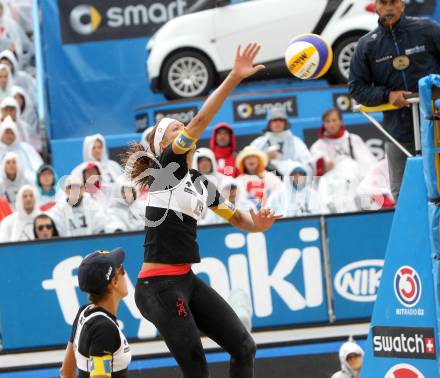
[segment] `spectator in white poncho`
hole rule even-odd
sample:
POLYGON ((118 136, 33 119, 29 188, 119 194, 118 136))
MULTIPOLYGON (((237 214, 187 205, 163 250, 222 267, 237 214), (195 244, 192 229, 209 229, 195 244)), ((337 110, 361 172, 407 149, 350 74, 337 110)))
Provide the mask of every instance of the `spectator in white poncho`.
MULTIPOLYGON (((218 167, 216 159, 214 155, 213 151, 208 148, 201 147, 194 152, 192 164, 192 168, 198 171, 205 177, 209 180, 211 184, 218 188, 219 188, 222 182, 226 176, 218 172, 218 167)), ((198 223, 200 225, 205 225, 223 223, 223 219, 216 214, 212 211, 207 211, 204 217, 199 220, 198 223)))
POLYGON ((12 97, 16 100, 19 107, 19 115, 21 119, 25 122, 30 125, 30 128, 34 130, 38 130, 38 119, 37 110, 33 102, 27 92, 20 86, 14 85, 12 88, 12 97))
MULTIPOLYGON (((230 176, 225 176, 220 185, 217 189, 221 196, 222 196, 234 206, 239 209, 240 204, 238 203, 239 193, 238 191, 239 189, 235 179, 230 176)), ((216 216, 215 220, 210 224, 224 224, 229 223, 222 218, 217 216, 216 216)), ((245 204, 242 204, 241 209, 245 208, 245 204)), ((204 224, 208 224, 210 223, 201 223, 204 224)))
POLYGON ((284 188, 274 193, 269 197, 267 206, 273 210, 277 214, 281 214, 286 217, 292 217, 319 214, 324 214, 328 212, 324 205, 321 202, 317 189, 317 182, 315 182, 308 176, 307 169, 300 164, 292 164, 289 170, 291 172, 283 177, 284 184, 284 188))
POLYGON ((239 191, 238 193, 239 188, 237 183, 235 179, 230 176, 227 176, 222 182, 219 188, 219 191, 222 196, 232 204, 236 206, 237 206, 237 202, 239 195, 239 191))
POLYGON ((103 184, 114 184, 122 173, 122 168, 117 162, 109 159, 105 139, 102 134, 93 134, 85 137, 83 143, 83 163, 76 167, 72 172, 72 174, 79 175, 79 171, 84 170, 84 163, 90 162, 94 163, 98 163, 102 179, 103 184))
POLYGON ((238 155, 236 161, 236 166, 239 172, 239 176, 235 179, 239 189, 239 197, 236 203, 240 209, 247 210, 251 207, 258 210, 266 205, 267 200, 272 193, 282 188, 282 182, 276 175, 271 172, 266 171, 268 161, 265 153, 258 149, 252 146, 246 146, 238 155))
POLYGON ((26 170, 31 176, 34 176, 38 169, 43 164, 43 160, 34 147, 27 143, 20 140, 17 125, 10 116, 7 116, 4 121, 0 125, 0 160, 4 157, 6 153, 13 152, 17 154, 26 170))
POLYGON ((197 149, 194 153, 192 163, 192 168, 197 170, 211 181, 216 187, 220 186, 221 182, 226 178, 226 176, 218 172, 218 165, 216 159, 212 150, 208 148, 202 147, 197 149))
POLYGON ((9 152, 4 157, 0 165, 0 195, 5 197, 13 209, 15 209, 15 205, 18 192, 23 185, 28 185, 33 184, 32 178, 25 170, 17 154, 9 152))
POLYGON ((273 107, 268 113, 268 118, 267 127, 264 131, 263 135, 252 141, 251 146, 255 147, 267 154, 270 164, 268 169, 271 170, 272 165, 279 173, 283 175, 290 164, 295 162, 300 163, 311 170, 311 155, 303 141, 291 132, 291 127, 286 112, 283 108, 273 107))
POLYGON ((320 177, 319 182, 318 190, 321 201, 328 209, 332 213, 356 212, 360 210, 360 206, 356 192, 360 182, 359 175, 359 168, 356 162, 352 159, 343 159, 331 170, 327 172, 324 176, 320 177))
POLYGON ((115 189, 115 183, 105 183, 103 178, 101 165, 96 162, 84 162, 72 171, 72 174, 81 180, 87 194, 93 199, 98 202, 99 206, 105 209, 107 209, 114 195, 115 189))
POLYGON ((36 80, 29 74, 25 71, 21 70, 20 69, 17 59, 12 51, 7 49, 0 52, 0 63, 7 65, 9 68, 14 84, 23 88, 30 97, 33 103, 37 102, 36 101, 36 80))
POLYGON ((34 47, 32 42, 25 32, 15 20, 10 11, 9 0, 0 0, 0 51, 7 49, 13 50, 18 59, 22 64, 23 67, 28 66, 32 56, 34 55, 34 47))
POLYGON ((352 341, 347 341, 340 347, 339 352, 339 358, 341 366, 341 370, 333 374, 331 378, 359 378, 362 365, 363 361, 363 357, 364 353, 361 347, 356 343, 352 341))
POLYGON ((107 220, 105 210, 85 192, 84 186, 81 180, 75 176, 69 176, 65 181, 60 183, 61 187, 64 187, 64 193, 60 193, 57 203, 48 212, 54 221, 58 230, 60 236, 70 237, 77 236, 82 236, 96 234, 104 232, 107 220))
POLYGON ((9 7, 6 5, 4 0, 0 0, 0 49, 2 50, 8 48, 16 49, 16 43, 15 41, 19 40, 19 26, 15 20, 11 16, 9 11, 9 7))
POLYGON ((145 215, 146 201, 140 199, 139 200, 135 185, 121 178, 116 182, 116 190, 115 197, 110 204, 108 212, 106 228, 105 229, 106 233, 110 233, 118 231, 130 231, 143 230, 145 226, 145 215))
POLYGON ((360 204, 362 210, 374 210, 385 209, 394 207, 395 203, 391 192, 388 165, 388 160, 385 158, 377 163, 362 180, 357 189, 357 194, 360 204))
POLYGON ((15 205, 16 211, 4 218, 0 224, 0 243, 32 240, 34 239, 33 225, 34 219, 38 213, 37 203, 38 199, 36 188, 30 185, 23 185, 18 192, 15 205))
POLYGON ((328 172, 335 168, 337 164, 344 160, 349 159, 353 160, 358 166, 359 179, 362 179, 367 172, 377 163, 377 160, 362 139, 357 135, 349 132, 345 129, 339 109, 332 108, 323 113, 322 118, 323 125, 320 130, 319 136, 319 140, 314 143, 311 148, 312 155, 316 158, 323 158, 325 163, 325 171, 328 172))
POLYGON ((33 33, 32 7, 33 0, 10 0, 8 3, 9 7, 9 11, 11 15, 25 33, 29 34, 33 33))
POLYGON ((0 103, 1 120, 5 120, 8 115, 16 123, 17 127, 20 132, 20 139, 25 142, 31 145, 38 151, 42 151, 42 142, 40 134, 37 125, 32 126, 25 121, 21 116, 20 108, 18 103, 14 97, 5 97, 0 103))
POLYGON ((4 64, 0 64, 0 101, 4 100, 3 99, 12 95, 12 88, 14 84, 12 77, 12 75, 8 66, 4 64))

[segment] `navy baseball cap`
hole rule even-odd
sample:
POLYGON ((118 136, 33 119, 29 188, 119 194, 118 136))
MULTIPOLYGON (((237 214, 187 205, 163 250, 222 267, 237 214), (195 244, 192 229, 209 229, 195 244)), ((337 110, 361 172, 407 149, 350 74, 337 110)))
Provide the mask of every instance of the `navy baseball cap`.
POLYGON ((98 250, 86 256, 81 263, 79 267, 78 274, 79 286, 82 292, 83 291, 91 294, 100 295, 104 293, 110 281, 116 275, 116 269, 122 265, 125 257, 125 251, 119 247, 111 251, 98 250))

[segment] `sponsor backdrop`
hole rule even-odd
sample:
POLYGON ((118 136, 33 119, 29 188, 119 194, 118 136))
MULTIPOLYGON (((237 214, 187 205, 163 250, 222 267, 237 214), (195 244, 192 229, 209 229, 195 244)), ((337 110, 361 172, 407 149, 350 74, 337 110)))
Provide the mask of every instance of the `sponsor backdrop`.
POLYGON ((430 378, 439 376, 437 356, 436 352, 439 346, 433 280, 427 205, 427 193, 423 178, 422 158, 410 158, 407 164, 397 209, 393 220, 380 287, 374 309, 367 344, 366 356, 361 373, 362 377, 381 377, 390 378, 401 377, 430 378))
POLYGON ((63 44, 72 44, 142 37, 149 37, 162 25, 170 19, 183 14, 186 9, 196 2, 189 0, 123 0, 108 0, 104 2, 95 0, 58 0, 59 14, 59 22, 61 29, 61 39, 63 44))
POLYGON ((374 303, 379 285, 382 272, 384 251, 383 246, 388 237, 391 226, 392 216, 376 217, 374 213, 367 213, 329 217, 326 222, 331 261, 331 271, 333 279, 333 302, 336 321, 358 319, 372 313, 374 303), (362 239, 368 242, 361 242, 356 238, 348 235, 362 235, 362 239), (334 237, 340 234, 344 237, 334 237))
MULTIPOLYGON (((327 301, 325 276, 327 267, 323 264, 322 232, 319 217, 280 220, 266 233, 246 234, 228 226, 216 226, 200 227, 198 237, 203 261, 192 269, 227 299, 231 288, 242 288, 250 294, 253 310, 253 329, 296 326, 308 323, 328 323, 332 307, 327 301)), ((5 350, 63 345, 69 336, 70 328, 80 304, 86 303, 86 296, 78 290, 77 269, 85 254, 97 249, 111 249, 117 246, 123 246, 127 252, 126 266, 129 294, 121 304, 119 313, 126 335, 132 339, 157 337, 156 329, 141 317, 133 300, 134 286, 143 255, 143 232, 81 238, 53 240, 49 242, 31 242, 0 246, 2 258, 2 284, 0 288, 0 326, 5 350), (27 275, 17 274, 17 267, 27 275)), ((338 225, 343 225, 348 233, 329 232, 330 256, 333 278, 340 277, 336 288, 330 287, 336 296, 346 296, 336 302, 336 320, 366 318, 370 316, 381 265, 393 212, 382 212, 324 218, 331 231, 338 225), (365 234, 366 223, 377 225, 380 230, 365 234), (352 247, 356 241, 364 248, 358 251, 352 247), (344 316, 346 311, 353 316, 344 316), (353 239, 349 243, 342 240, 353 239), (343 301, 345 307, 338 305, 343 301)))
POLYGON ((392 327, 374 326, 372 329, 372 334, 374 351, 374 355, 378 357, 395 357, 402 358, 427 359, 436 360, 435 345, 435 337, 433 328, 412 327, 399 327, 401 326, 392 327))
POLYGON ((46 80, 45 84, 49 111, 49 134, 52 139, 79 137, 92 133, 101 132, 105 134, 120 134, 134 131, 133 108, 139 104, 163 101, 165 97, 151 93, 145 67, 147 55, 146 43, 155 30, 171 18, 179 16, 187 9, 194 4, 197 0, 61 0, 47 1, 39 0, 39 13, 44 59, 46 80))

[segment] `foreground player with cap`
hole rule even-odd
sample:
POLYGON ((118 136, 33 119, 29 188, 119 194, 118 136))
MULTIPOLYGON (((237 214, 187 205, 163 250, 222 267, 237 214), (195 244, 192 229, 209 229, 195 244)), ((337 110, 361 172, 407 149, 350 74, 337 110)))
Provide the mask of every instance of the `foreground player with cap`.
POLYGON ((70 339, 68 343, 62 367, 60 373, 62 378, 102 378, 106 377, 119 378, 127 378, 127 368, 131 360, 131 351, 126 339, 118 325, 116 317, 119 302, 128 294, 124 268, 122 264, 126 254, 122 248, 117 248, 111 251, 96 251, 85 257, 79 267, 78 274, 79 285, 81 290, 87 293, 91 303, 80 308, 74 322, 70 339))
MULTIPOLYGON (((210 376, 200 337, 200 330, 216 342, 231 355, 230 378, 252 378, 254 374, 255 343, 243 324, 233 310, 220 295, 192 272, 191 264, 200 262, 199 248, 196 239, 197 221, 202 218, 208 208, 233 225, 249 232, 265 232, 277 218, 269 209, 262 209, 258 212, 242 212, 220 195, 215 186, 198 171, 190 168, 196 142, 207 127, 227 97, 242 80, 265 67, 260 65, 254 67, 253 62, 260 48, 257 44, 249 44, 242 53, 238 48, 233 70, 222 83, 208 98, 199 112, 185 128, 182 123, 170 118, 164 118, 152 130, 147 137, 146 150, 143 144, 133 145, 128 154, 126 168, 128 177, 140 186, 149 188, 146 210, 146 231, 144 260, 135 290, 135 301, 142 315, 156 326, 181 369, 185 378, 206 378, 210 376)), ((215 249, 215 240, 211 246, 215 249)))

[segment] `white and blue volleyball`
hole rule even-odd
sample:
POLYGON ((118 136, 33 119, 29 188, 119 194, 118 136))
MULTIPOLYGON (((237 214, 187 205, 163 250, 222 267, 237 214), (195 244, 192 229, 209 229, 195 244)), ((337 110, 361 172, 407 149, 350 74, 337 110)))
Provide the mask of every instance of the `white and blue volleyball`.
POLYGON ((319 35, 309 33, 297 36, 290 41, 285 53, 285 62, 288 69, 295 77, 305 80, 310 79, 316 79, 321 77, 330 69, 333 59, 333 52, 331 46, 319 35))

